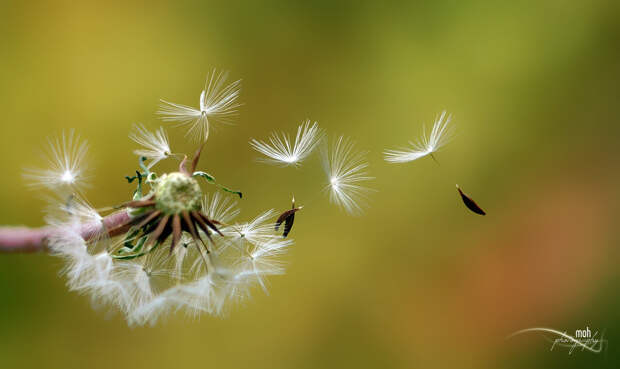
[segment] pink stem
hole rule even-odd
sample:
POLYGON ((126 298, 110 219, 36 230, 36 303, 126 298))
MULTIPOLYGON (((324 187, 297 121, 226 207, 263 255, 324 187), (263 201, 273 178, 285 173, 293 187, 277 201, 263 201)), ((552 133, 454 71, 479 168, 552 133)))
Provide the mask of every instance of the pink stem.
MULTIPOLYGON (((59 228, 51 227, 34 228, 5 226, 0 228, 0 253, 29 253, 33 252, 46 251, 47 247, 47 240, 50 235, 61 230, 59 228)), ((130 218, 126 211, 123 211, 106 216, 101 222, 95 222, 83 225, 80 232, 84 239, 89 240, 106 232, 111 238, 126 232, 130 226, 127 224, 130 218)))

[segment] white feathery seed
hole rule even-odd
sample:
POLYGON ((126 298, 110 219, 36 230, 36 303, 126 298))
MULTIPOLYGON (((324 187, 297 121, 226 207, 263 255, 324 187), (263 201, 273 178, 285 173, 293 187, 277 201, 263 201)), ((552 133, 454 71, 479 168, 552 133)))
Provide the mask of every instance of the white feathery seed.
POLYGON ((249 142, 253 148, 268 157, 259 159, 259 160, 267 163, 285 165, 299 165, 316 147, 320 142, 323 137, 323 132, 318 126, 317 121, 311 125, 310 119, 298 126, 297 134, 293 143, 289 135, 284 133, 273 133, 269 138, 269 143, 253 139, 249 142))
POLYGON ((271 209, 264 212, 249 222, 240 224, 236 224, 230 227, 225 228, 223 232, 232 242, 246 241, 255 244, 265 243, 280 236, 275 233, 274 227, 275 227, 274 223, 264 223, 270 218, 274 217, 276 213, 274 209, 271 209))
POLYGON ((384 153, 384 158, 387 162, 396 163, 402 163, 412 161, 434 153, 448 143, 452 137, 453 133, 453 126, 449 125, 451 119, 451 115, 446 116, 446 111, 443 111, 436 119, 430 134, 427 138, 425 130, 421 139, 416 143, 409 141, 411 147, 392 150, 386 150, 384 153))
POLYGON ((45 210, 46 214, 47 214, 45 218, 48 223, 56 223, 63 225, 67 223, 71 223, 76 225, 80 225, 88 223, 99 223, 104 219, 83 197, 78 194, 71 194, 67 196, 58 195, 56 196, 47 197, 48 205, 45 210))
MULTIPOLYGON (((76 207, 67 214, 60 212, 57 218, 50 216, 48 223, 58 230, 49 237, 49 246, 54 254, 64 257, 67 261, 65 271, 68 286, 72 290, 90 295, 94 302, 115 305, 124 313, 130 325, 154 324, 164 315, 184 309, 188 315, 195 317, 202 313, 221 315, 235 302, 249 298, 253 286, 259 286, 267 292, 267 277, 284 273, 283 263, 278 259, 293 242, 278 235, 269 221, 276 213, 272 210, 266 211, 247 223, 226 227, 227 238, 213 238, 216 244, 208 243, 218 251, 207 254, 199 248, 185 232, 173 253, 169 253, 169 241, 141 257, 128 260, 115 260, 108 251, 120 248, 127 239, 117 239, 114 243, 93 244, 84 240, 79 232, 84 226, 99 218, 93 216, 85 200, 79 200, 85 208, 78 211, 76 207), (240 247, 225 247, 227 242, 236 243, 240 247), (210 260, 206 267, 203 256, 210 260)), ((204 211, 211 216, 215 215, 230 220, 238 213, 235 201, 227 201, 217 194, 205 199, 204 211)))
POLYGON ((202 208, 204 212, 210 219, 214 219, 224 224, 230 223, 235 217, 239 215, 240 211, 237 207, 238 201, 232 200, 230 196, 222 196, 220 192, 216 192, 210 196, 208 194, 204 196, 202 203, 202 208))
POLYGON ((237 278, 240 279, 254 277, 266 294, 268 292, 266 282, 264 276, 284 274, 284 269, 283 264, 279 257, 286 252, 287 248, 294 242, 289 239, 273 238, 265 242, 250 246, 252 250, 248 250, 247 256, 243 258, 238 266, 237 278))
POLYGON ((77 191, 86 185, 85 180, 87 179, 83 165, 88 146, 85 141, 81 141, 79 136, 75 135, 72 129, 68 133, 64 132, 58 137, 48 140, 48 148, 46 158, 48 162, 48 169, 25 169, 23 176, 31 187, 44 187, 57 192, 62 193, 77 191))
POLYGON ((134 154, 140 157, 145 157, 150 160, 147 166, 150 169, 159 162, 169 157, 171 153, 168 137, 163 127, 160 128, 153 132, 146 129, 142 124, 134 125, 134 132, 131 132, 129 136, 132 140, 144 148, 134 150, 134 154))
POLYGON ((325 145, 323 148, 323 166, 328 178, 328 183, 326 187, 329 193, 330 201, 336 204, 352 215, 358 215, 362 214, 364 209, 367 205, 367 198, 372 189, 365 187, 364 183, 375 178, 368 175, 368 164, 365 158, 367 152, 356 151, 354 142, 347 138, 340 136, 334 143, 330 151, 325 145))
POLYGON ((242 105, 236 101, 240 95, 241 79, 226 85, 224 84, 228 75, 228 72, 218 72, 214 69, 206 82, 205 87, 200 96, 198 109, 183 105, 161 100, 160 110, 157 113, 161 115, 161 119, 170 122, 179 122, 180 125, 187 125, 189 128, 186 136, 192 137, 195 141, 202 142, 207 140, 209 135, 212 122, 230 123, 232 118, 237 114, 237 110, 242 105))

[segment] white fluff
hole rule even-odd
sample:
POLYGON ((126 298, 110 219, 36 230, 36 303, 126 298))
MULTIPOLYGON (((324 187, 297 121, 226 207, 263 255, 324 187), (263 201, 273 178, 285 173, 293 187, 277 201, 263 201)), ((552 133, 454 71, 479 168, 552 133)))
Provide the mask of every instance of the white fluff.
MULTIPOLYGON (((284 273, 283 264, 279 259, 294 241, 278 237, 269 221, 276 212, 268 210, 247 223, 227 227, 229 233, 226 238, 214 237, 215 245, 211 245, 215 251, 208 255, 185 234, 173 253, 169 254, 169 243, 162 245, 145 256, 129 260, 115 260, 107 250, 121 247, 124 240, 110 242, 104 238, 93 242, 85 242, 79 232, 83 226, 92 220, 92 216, 79 216, 95 210, 85 208, 68 216, 48 219, 57 230, 49 239, 49 246, 53 253, 67 259, 65 272, 70 289, 89 295, 96 302, 117 306, 125 315, 130 325, 154 324, 164 316, 182 310, 192 317, 196 317, 204 313, 222 316, 236 302, 249 298, 253 286, 259 286, 267 292, 267 277, 284 273), (227 247, 233 242, 237 247, 227 247), (204 256, 209 264, 204 263, 204 256)), ((223 200, 217 194, 209 200, 205 198, 205 209, 211 215, 221 215, 228 220, 238 214, 234 202, 223 200)))
POLYGON ((145 157, 150 160, 149 164, 147 166, 149 169, 162 160, 166 159, 171 155, 171 151, 167 134, 162 126, 157 130, 153 132, 148 131, 143 125, 139 124, 134 126, 134 132, 130 133, 130 138, 144 148, 134 150, 134 153, 140 157, 145 157))
POLYGON ((329 193, 330 201, 336 204, 352 215, 360 215, 367 204, 367 195, 374 190, 365 187, 366 182, 373 179, 368 173, 368 164, 365 159, 366 153, 356 150, 354 142, 349 139, 340 136, 334 143, 330 151, 327 147, 323 147, 323 166, 328 178, 328 182, 326 189, 329 193))
POLYGON ((297 133, 294 142, 291 140, 290 136, 284 133, 273 133, 269 138, 269 143, 253 139, 249 142, 253 148, 268 157, 265 159, 258 159, 267 163, 286 165, 299 165, 316 147, 323 137, 323 133, 319 128, 316 122, 311 125, 309 119, 298 127, 297 133))
POLYGON ((237 207, 238 203, 229 196, 222 196, 220 192, 216 192, 212 195, 205 195, 202 202, 202 208, 205 214, 211 219, 215 219, 222 223, 226 224, 230 223, 233 219, 239 215, 240 211, 237 207))
POLYGON ((81 141, 79 136, 75 135, 73 129, 67 133, 63 132, 60 136, 48 140, 48 148, 45 156, 48 165, 48 169, 25 169, 23 176, 31 187, 44 187, 59 193, 65 194, 80 190, 86 185, 87 176, 84 166, 84 160, 89 147, 85 141, 81 141))
POLYGON ((394 163, 402 163, 412 161, 437 152, 440 148, 447 144, 452 137, 453 133, 453 127, 449 125, 451 118, 449 114, 446 118, 446 111, 443 111, 436 119, 430 134, 427 138, 426 132, 423 132, 422 138, 416 143, 410 141, 409 143, 411 147, 392 150, 386 150, 384 153, 384 159, 389 162, 394 163))
POLYGON ((205 87, 201 93, 199 101, 199 108, 197 109, 191 107, 162 100, 160 109, 157 113, 161 115, 162 120, 170 122, 179 122, 179 125, 188 126, 187 136, 191 137, 196 141, 201 142, 207 140, 210 132, 210 126, 212 121, 216 121, 228 124, 237 113, 237 109, 242 105, 236 101, 240 94, 241 80, 238 80, 228 85, 224 85, 228 75, 228 72, 218 72, 214 69, 206 82, 205 87))

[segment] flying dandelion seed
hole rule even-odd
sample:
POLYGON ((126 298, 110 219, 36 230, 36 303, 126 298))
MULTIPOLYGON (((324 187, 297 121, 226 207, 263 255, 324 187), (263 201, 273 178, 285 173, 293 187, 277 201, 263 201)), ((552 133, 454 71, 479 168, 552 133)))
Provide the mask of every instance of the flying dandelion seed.
POLYGON ((352 215, 360 215, 367 206, 367 198, 369 193, 374 190, 365 187, 365 183, 375 178, 367 173, 368 165, 365 159, 366 152, 356 151, 355 144, 349 139, 340 136, 333 145, 331 151, 324 145, 322 154, 323 160, 323 166, 328 178, 328 183, 326 188, 329 192, 330 201, 336 204, 352 215))
POLYGON ((269 138, 269 143, 253 139, 249 142, 253 148, 268 157, 259 159, 259 160, 267 163, 285 165, 299 165, 317 146, 323 137, 323 133, 316 122, 312 123, 308 120, 298 127, 297 133, 294 142, 291 140, 290 136, 284 133, 273 133, 269 138))
POLYGON ((156 165, 160 161, 165 159, 172 155, 167 134, 162 126, 157 130, 153 132, 148 131, 143 125, 139 124, 134 126, 134 132, 131 133, 129 137, 139 145, 144 147, 133 152, 140 157, 144 157, 150 160, 149 164, 147 166, 149 169, 156 165))
POLYGON ((394 150, 386 150, 384 153, 384 158, 387 162, 396 163, 400 163, 409 162, 423 157, 429 155, 434 158, 433 154, 449 142, 453 134, 453 127, 449 125, 451 118, 450 114, 446 117, 446 111, 443 111, 437 118, 428 137, 424 131, 421 139, 416 143, 409 141, 411 147, 394 150))
POLYGON ((160 109, 157 113, 162 116, 162 120, 170 122, 178 122, 183 126, 188 126, 187 136, 198 142, 202 142, 208 139, 212 122, 230 123, 233 117, 237 114, 237 109, 242 105, 236 101, 240 94, 241 80, 238 80, 228 85, 224 85, 228 75, 228 72, 218 72, 214 69, 206 82, 204 90, 201 93, 199 100, 199 109, 162 100, 160 109))
POLYGON ((294 223, 295 217, 295 213, 303 208, 303 206, 297 207, 295 205, 295 198, 293 197, 292 201, 292 205, 291 209, 283 212, 277 219, 275 225, 275 231, 278 231, 280 226, 284 221, 284 225, 285 223, 283 234, 283 238, 286 238, 292 229, 294 223))
POLYGON ((81 142, 79 136, 75 135, 73 129, 67 133, 63 132, 61 136, 48 140, 48 151, 46 157, 48 163, 49 169, 25 169, 23 176, 31 187, 46 188, 60 193, 64 193, 78 191, 86 185, 85 181, 87 178, 84 166, 84 161, 88 148, 87 142, 81 142))
POLYGON ((486 215, 486 212, 481 208, 479 206, 474 200, 462 192, 457 183, 456 187, 460 195, 463 202, 466 206, 468 209, 477 214, 482 215, 486 215))

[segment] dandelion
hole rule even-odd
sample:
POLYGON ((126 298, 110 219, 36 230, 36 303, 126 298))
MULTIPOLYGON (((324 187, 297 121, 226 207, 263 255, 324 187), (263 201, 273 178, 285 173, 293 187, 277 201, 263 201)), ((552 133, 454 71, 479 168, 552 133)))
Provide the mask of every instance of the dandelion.
POLYGON ((134 153, 140 157, 144 157, 150 160, 149 164, 146 166, 150 169, 159 162, 167 158, 171 155, 171 151, 168 140, 168 136, 162 126, 157 130, 153 132, 148 131, 143 125, 139 124, 134 126, 134 132, 131 133, 129 137, 138 144, 145 148, 135 150, 134 153))
POLYGON ((287 165, 297 165, 307 157, 316 147, 323 137, 323 133, 319 128, 316 122, 312 123, 308 120, 299 126, 296 135, 295 140, 291 145, 291 140, 290 136, 284 133, 273 133, 269 138, 269 143, 253 139, 249 142, 254 149, 268 157, 260 160, 267 163, 287 165))
POLYGON ((356 151, 354 142, 341 136, 335 142, 330 152, 325 146, 323 152, 323 166, 328 178, 328 183, 326 188, 329 192, 330 201, 336 204, 352 215, 358 215, 363 213, 363 209, 366 205, 367 194, 373 190, 364 186, 364 183, 373 179, 367 172, 368 164, 365 160, 366 152, 356 151))
POLYGON ((83 187, 86 179, 85 170, 83 166, 88 147, 86 142, 80 140, 80 137, 75 135, 72 129, 67 133, 63 132, 61 136, 48 141, 48 150, 46 158, 48 162, 49 168, 44 170, 34 169, 26 169, 23 175, 31 187, 44 187, 60 193, 76 191, 83 187))
MULTIPOLYGON (((140 169, 135 177, 124 177, 137 186, 124 203, 96 210, 77 190, 85 176, 81 165, 87 146, 71 133, 51 141, 51 169, 44 171, 30 171, 26 176, 33 184, 53 189, 56 194, 49 197, 46 219, 47 226, 40 229, 17 228, 13 229, 0 228, 0 252, 17 248, 47 250, 65 260, 64 274, 69 289, 90 296, 94 303, 116 306, 124 315, 129 325, 154 324, 168 313, 182 311, 193 317, 203 313, 223 315, 229 306, 250 297, 252 290, 259 287, 266 291, 268 276, 285 273, 281 257, 293 242, 280 236, 274 226, 275 211, 269 209, 248 222, 230 224, 240 213, 233 196, 242 196, 241 192, 232 190, 220 184, 207 172, 197 170, 204 140, 191 161, 185 155, 177 171, 159 174, 151 169, 160 161, 172 155, 167 135, 162 128, 152 132, 138 124, 130 137, 143 147, 134 152, 140 156, 140 169), (203 188, 211 184, 216 192, 207 194, 203 188), (145 166, 143 160, 144 156, 151 161, 145 166)), ((201 113, 191 122, 193 129, 208 135, 209 118, 226 118, 237 105, 238 81, 223 88, 224 75, 214 73, 201 97, 201 113)), ((293 213, 298 210, 293 203, 293 209, 280 221, 288 234, 293 222, 293 213)))
POLYGON ((205 87, 200 96, 198 109, 183 105, 161 100, 161 105, 158 114, 162 115, 162 120, 172 122, 179 122, 180 124, 190 126, 186 135, 191 137, 196 141, 202 142, 207 140, 210 132, 210 123, 215 122, 229 123, 232 117, 237 114, 237 110, 240 105, 237 101, 240 94, 241 79, 228 85, 224 85, 228 74, 227 72, 218 72, 214 69, 206 82, 205 87))
POLYGON ((451 118, 449 114, 446 118, 446 111, 443 111, 437 118, 431 131, 430 136, 427 137, 425 132, 423 132, 423 136, 417 143, 409 142, 412 147, 393 150, 386 150, 384 153, 384 159, 389 162, 394 163, 402 163, 412 161, 423 157, 429 155, 434 158, 433 154, 445 145, 451 139, 453 132, 452 126, 449 126, 451 118))
POLYGON ((203 313, 221 314, 234 302, 249 297, 254 285, 266 290, 268 276, 284 273, 279 256, 283 255, 283 250, 292 244, 291 240, 281 241, 272 226, 273 210, 266 211, 249 222, 238 225, 226 224, 238 215, 237 202, 223 196, 219 193, 204 195, 197 181, 203 177, 196 172, 201 150, 199 149, 190 164, 187 159, 182 161, 177 172, 138 178, 138 189, 133 200, 122 205, 123 210, 103 218, 80 196, 72 194, 66 197, 59 196, 52 201, 48 213, 48 222, 54 231, 46 237, 50 250, 67 261, 64 271, 69 289, 90 295, 94 302, 115 305, 124 313, 130 325, 154 324, 167 313, 182 310, 193 316, 203 313), (142 186, 152 186, 147 195, 142 195, 142 186))

